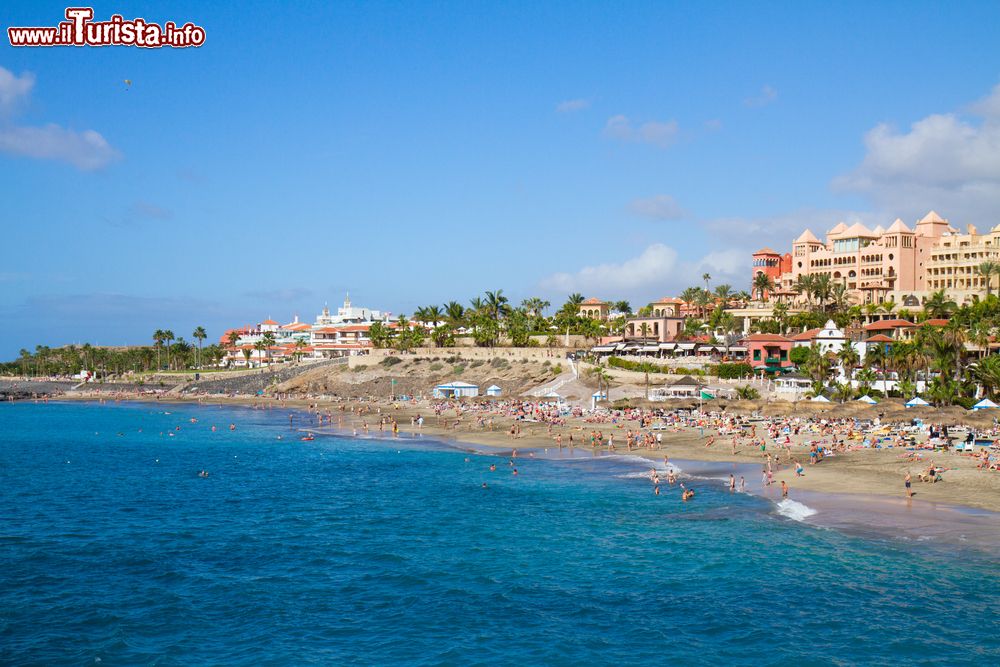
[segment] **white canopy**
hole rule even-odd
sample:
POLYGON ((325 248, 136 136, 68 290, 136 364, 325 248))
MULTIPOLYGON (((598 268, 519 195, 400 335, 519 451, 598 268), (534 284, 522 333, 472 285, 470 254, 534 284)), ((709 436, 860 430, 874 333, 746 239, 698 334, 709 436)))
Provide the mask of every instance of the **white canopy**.
POLYGON ((972 409, 975 410, 1000 407, 994 402, 987 398, 985 398, 974 405, 972 409))
POLYGON ((829 399, 822 395, 817 395, 811 399, 811 401, 818 402, 825 402, 829 403, 830 401, 829 399))
POLYGON ((918 396, 916 396, 905 404, 906 407, 923 406, 928 406, 929 404, 928 402, 918 396))
POLYGON ((867 394, 857 399, 860 402, 871 404, 877 404, 877 401, 867 394))

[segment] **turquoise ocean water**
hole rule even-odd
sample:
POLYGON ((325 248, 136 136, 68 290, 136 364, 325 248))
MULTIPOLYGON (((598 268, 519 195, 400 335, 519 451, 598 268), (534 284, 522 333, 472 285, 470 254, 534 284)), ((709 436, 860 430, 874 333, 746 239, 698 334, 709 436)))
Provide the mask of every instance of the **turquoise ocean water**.
POLYGON ((665 484, 658 498, 640 475, 649 466, 625 457, 552 460, 518 458, 515 477, 506 458, 469 453, 432 442, 321 437, 304 443, 289 429, 287 413, 180 405, 17 404, 0 406, 0 663, 24 665, 357 664, 649 664, 656 662, 765 665, 934 664, 1000 664, 1000 551, 848 534, 787 519, 765 498, 727 493, 718 482, 688 480, 700 493, 687 505, 665 484))

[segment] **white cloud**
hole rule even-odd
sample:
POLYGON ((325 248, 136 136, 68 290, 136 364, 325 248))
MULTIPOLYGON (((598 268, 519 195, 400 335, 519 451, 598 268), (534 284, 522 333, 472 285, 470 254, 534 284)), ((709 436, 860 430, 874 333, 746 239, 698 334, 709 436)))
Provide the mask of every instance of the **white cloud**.
POLYGON ((623 115, 617 115, 608 119, 604 131, 605 136, 621 141, 635 143, 646 143, 662 148, 668 148, 674 141, 678 132, 678 124, 674 119, 666 122, 648 121, 640 125, 633 125, 629 118, 623 115))
POLYGON ((964 118, 954 113, 932 114, 911 124, 908 130, 902 132, 885 123, 877 125, 864 136, 866 156, 853 171, 834 180, 832 186, 837 191, 861 194, 870 199, 884 214, 912 220, 933 208, 951 220, 994 225, 1000 205, 1000 86, 996 86, 990 95, 969 107, 972 118, 964 118))
POLYGON ((556 111, 560 113, 566 113, 579 111, 588 108, 591 104, 590 100, 584 99, 573 99, 560 102, 556 107, 556 111))
POLYGON ((675 294, 692 285, 701 285, 701 275, 706 272, 712 275, 714 284, 729 283, 739 290, 750 280, 750 256, 745 248, 732 248, 713 251, 701 258, 688 261, 680 260, 675 249, 660 243, 649 245, 639 256, 616 263, 609 263, 585 267, 574 273, 558 273, 541 280, 542 289, 561 294, 576 292, 610 298, 646 299, 675 294))
POLYGON ((11 113, 18 104, 27 99, 35 82, 34 74, 25 73, 18 77, 5 68, 0 67, 0 116, 5 116, 11 113))
POLYGON ((677 254, 675 250, 663 244, 658 243, 649 246, 638 256, 617 264, 611 263, 585 267, 574 273, 557 273, 544 279, 541 284, 543 288, 561 292, 582 292, 586 293, 599 292, 603 294, 620 293, 638 289, 666 281, 670 276, 677 262, 677 254))
POLYGON ((764 85, 761 89, 759 94, 753 97, 745 98, 743 102, 746 107, 757 108, 767 106, 776 100, 778 96, 778 91, 769 85, 764 85))
POLYGON ((66 162, 86 171, 102 168, 121 155, 98 133, 92 130, 77 132, 63 128, 54 124, 41 127, 13 126, 9 127, 0 127, 0 152, 40 159, 48 159, 66 162))
POLYGON ((750 256, 745 249, 737 248, 710 252, 699 260, 693 263, 692 271, 686 275, 700 275, 707 272, 711 274, 716 282, 721 282, 720 278, 737 277, 745 274, 749 277, 750 261, 750 256))
POLYGON ((102 135, 92 129, 79 132, 51 124, 43 126, 21 126, 9 121, 9 117, 21 103, 27 99, 34 85, 34 76, 28 73, 18 77, 0 66, 0 152, 18 156, 61 161, 71 164, 82 170, 93 170, 101 168, 120 157, 120 153, 111 146, 102 135))
POLYGON ((732 243, 745 244, 750 253, 767 244, 780 252, 782 248, 790 249, 790 243, 806 229, 810 229, 820 238, 840 221, 850 224, 861 222, 871 227, 881 224, 886 227, 893 219, 880 219, 874 214, 841 209, 820 209, 805 208, 771 216, 751 217, 724 217, 699 220, 699 223, 711 237, 723 238, 732 243))
POLYGON ((721 130, 723 125, 721 120, 717 119, 711 119, 704 121, 703 125, 706 131, 713 132, 721 130))
POLYGON ((677 220, 683 218, 686 214, 673 197, 669 195, 657 195, 649 198, 637 199, 629 203, 629 209, 634 213, 640 216, 660 221, 677 220))

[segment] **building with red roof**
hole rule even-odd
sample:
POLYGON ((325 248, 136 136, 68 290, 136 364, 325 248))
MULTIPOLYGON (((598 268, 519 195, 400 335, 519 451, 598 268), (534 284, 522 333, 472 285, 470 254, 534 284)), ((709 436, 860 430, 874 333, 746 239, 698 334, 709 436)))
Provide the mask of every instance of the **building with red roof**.
POLYGON ((747 336, 740 341, 740 345, 747 348, 747 360, 755 370, 762 370, 770 372, 791 368, 793 365, 789 358, 789 354, 795 343, 792 339, 776 334, 765 334, 760 333, 747 336))

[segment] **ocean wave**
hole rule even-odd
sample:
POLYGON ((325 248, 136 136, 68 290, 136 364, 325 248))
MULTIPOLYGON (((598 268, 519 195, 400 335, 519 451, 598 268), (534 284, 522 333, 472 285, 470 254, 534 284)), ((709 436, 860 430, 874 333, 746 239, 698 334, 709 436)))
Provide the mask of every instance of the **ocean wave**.
POLYGON ((654 469, 658 472, 664 473, 672 471, 676 473, 680 472, 680 468, 673 464, 665 464, 660 460, 648 458, 642 456, 627 454, 612 454, 609 455, 597 457, 598 460, 609 460, 640 464, 647 470, 647 475, 649 469, 654 469))
POLYGON ((803 521, 807 518, 816 514, 816 510, 802 503, 786 498, 776 504, 778 513, 787 518, 797 521, 803 521))

